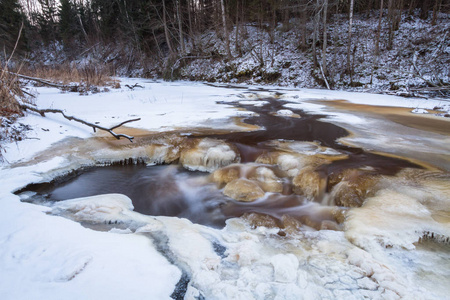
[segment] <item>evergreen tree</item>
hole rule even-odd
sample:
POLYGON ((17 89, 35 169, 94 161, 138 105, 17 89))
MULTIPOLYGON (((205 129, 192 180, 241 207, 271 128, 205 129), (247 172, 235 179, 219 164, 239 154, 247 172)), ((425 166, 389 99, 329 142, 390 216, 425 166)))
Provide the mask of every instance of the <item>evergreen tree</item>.
POLYGON ((55 40, 57 37, 57 24, 55 20, 56 19, 57 11, 56 2, 53 0, 38 0, 41 6, 41 11, 38 17, 38 22, 40 29, 40 33, 42 38, 45 43, 55 40))
MULTIPOLYGON (((0 0, 0 42, 1 52, 6 51, 6 53, 10 53, 14 48, 16 41, 18 37, 21 26, 24 21, 24 17, 20 11, 21 7, 17 0, 0 0)), ((25 39, 22 31, 22 35, 18 46, 18 50, 23 50, 25 47, 25 39)))
POLYGON ((59 34, 61 38, 66 49, 70 49, 76 46, 75 43, 80 37, 80 27, 77 12, 76 6, 69 0, 61 0, 61 4, 60 4, 58 13, 59 17, 59 34))

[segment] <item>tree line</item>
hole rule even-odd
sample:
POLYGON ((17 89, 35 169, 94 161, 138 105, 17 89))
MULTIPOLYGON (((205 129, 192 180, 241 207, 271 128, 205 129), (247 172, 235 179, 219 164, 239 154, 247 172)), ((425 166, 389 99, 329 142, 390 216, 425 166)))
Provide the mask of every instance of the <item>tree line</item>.
POLYGON ((15 47, 20 28, 23 27, 17 50, 23 53, 58 41, 68 54, 75 56, 94 45, 126 45, 143 56, 157 55, 173 61, 178 57, 189 55, 198 55, 202 53, 202 46, 196 37, 200 34, 214 30, 224 42, 226 53, 224 59, 242 55, 241 44, 245 37, 243 27, 250 24, 268 32, 272 43, 275 30, 279 26, 288 29, 295 25, 300 32, 299 48, 312 51, 315 67, 321 67, 323 73, 327 73, 324 54, 320 59, 318 52, 326 53, 327 43, 327 26, 331 16, 343 14, 348 17, 349 26, 348 39, 348 66, 350 70, 351 36, 354 14, 371 14, 378 10, 380 18, 377 31, 376 52, 380 51, 379 40, 382 28, 382 17, 388 20, 387 32, 388 40, 386 47, 391 49, 394 32, 398 29, 402 14, 416 14, 423 19, 430 19, 435 25, 439 11, 449 11, 450 0, 262 0, 115 0, 0 0, 0 47, 4 53, 9 53, 15 47), (293 19, 299 20, 294 25, 289 21, 293 19), (233 43, 230 43, 230 34, 234 36, 233 43))

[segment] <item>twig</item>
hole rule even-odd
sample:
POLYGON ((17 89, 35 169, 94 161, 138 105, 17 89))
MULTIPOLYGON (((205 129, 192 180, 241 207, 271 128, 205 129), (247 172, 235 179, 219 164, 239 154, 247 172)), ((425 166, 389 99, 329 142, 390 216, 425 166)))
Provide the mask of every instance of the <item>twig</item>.
POLYGON ((27 95, 33 98, 36 98, 36 96, 28 92, 23 89, 21 89, 22 92, 27 95))
POLYGON ((127 123, 138 121, 141 119, 139 118, 133 119, 125 121, 117 125, 108 128, 91 123, 78 118, 73 116, 69 116, 65 114, 62 110, 56 109, 38 109, 34 107, 24 104, 20 104, 20 107, 24 110, 29 110, 38 113, 43 117, 45 117, 45 113, 60 113, 65 118, 71 121, 72 120, 83 124, 89 126, 93 128, 94 132, 96 132, 96 129, 102 130, 107 132, 114 136, 116 139, 120 139, 122 137, 127 138, 131 143, 135 137, 124 134, 116 134, 113 130, 127 123))

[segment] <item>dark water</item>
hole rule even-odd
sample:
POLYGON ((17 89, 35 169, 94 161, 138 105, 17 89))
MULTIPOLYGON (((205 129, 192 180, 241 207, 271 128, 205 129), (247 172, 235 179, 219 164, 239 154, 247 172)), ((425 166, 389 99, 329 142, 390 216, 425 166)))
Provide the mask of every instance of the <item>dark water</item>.
POLYGON ((236 107, 242 108, 256 113, 259 115, 245 118, 245 123, 260 126, 262 130, 255 131, 205 136, 206 137, 217 138, 222 139, 235 144, 240 151, 242 162, 252 162, 261 154, 270 150, 272 148, 267 145, 267 141, 276 140, 307 141, 311 142, 316 141, 320 143, 320 145, 332 148, 344 154, 350 155, 348 159, 336 161, 321 168, 321 172, 326 176, 330 174, 347 168, 370 167, 381 174, 388 175, 393 175, 403 168, 409 167, 416 168, 420 168, 419 166, 408 161, 366 152, 359 148, 349 147, 337 142, 338 139, 349 135, 348 131, 336 125, 319 120, 325 117, 324 115, 310 115, 299 109, 289 109, 293 112, 301 116, 301 118, 274 115, 273 113, 285 108, 283 105, 290 102, 268 98, 263 100, 269 102, 263 106, 245 105, 238 102, 232 104, 236 107))
POLYGON ((51 202, 110 193, 118 193, 127 195, 132 201, 135 211, 148 215, 173 216, 187 218, 196 223, 217 227, 223 226, 226 218, 220 211, 220 205, 225 202, 225 198, 214 184, 207 183, 205 173, 187 171, 176 165, 146 166, 142 164, 133 165, 119 165, 91 168, 72 178, 63 178, 57 183, 30 186, 29 190, 39 193, 33 198, 51 202))
MULTIPOLYGON (((207 174, 187 171, 176 165, 150 166, 132 164, 93 168, 83 171, 78 175, 50 184, 35 185, 27 188, 38 193, 32 200, 59 201, 108 193, 119 193, 127 195, 132 201, 136 211, 148 215, 176 216, 189 219, 193 222, 215 227, 222 227, 227 218, 255 212, 279 218, 286 214, 299 218, 307 217, 318 222, 332 218, 331 212, 320 208, 319 204, 308 202, 304 197, 296 195, 289 191, 282 194, 273 194, 251 203, 239 203, 223 195, 216 185, 209 182, 207 174)), ((407 161, 366 152, 361 149, 349 147, 338 143, 337 139, 349 135, 346 130, 338 126, 320 120, 323 116, 306 114, 300 110, 290 109, 295 113, 299 114, 302 118, 295 118, 275 115, 272 113, 282 109, 287 102, 271 99, 263 99, 269 102, 261 107, 233 103, 236 106, 256 113, 260 116, 245 118, 246 123, 260 126, 263 130, 215 135, 202 135, 206 137, 222 139, 234 144, 240 152, 242 163, 254 162, 260 154, 273 150, 269 140, 314 141, 348 155, 348 159, 340 160, 321 166, 318 170, 322 177, 327 178, 331 174, 350 168, 370 167, 375 173, 392 175, 406 167, 419 167, 407 161)))

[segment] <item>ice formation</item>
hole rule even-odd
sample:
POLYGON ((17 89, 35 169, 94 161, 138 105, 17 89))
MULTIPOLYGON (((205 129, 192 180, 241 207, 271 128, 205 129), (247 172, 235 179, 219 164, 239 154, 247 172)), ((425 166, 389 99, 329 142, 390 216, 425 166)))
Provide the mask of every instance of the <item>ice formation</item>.
MULTIPOLYGON (((357 197, 357 207, 346 209, 327 205, 326 199, 321 203, 310 201, 323 196, 325 179, 318 172, 318 167, 347 156, 342 153, 314 142, 270 141, 274 151, 262 154, 254 164, 240 165, 238 151, 230 144, 216 139, 179 136, 175 129, 238 115, 234 110, 219 109, 215 99, 219 96, 225 98, 238 91, 180 83, 147 83, 138 91, 119 91, 107 97, 92 95, 71 100, 72 95, 44 88, 37 100, 39 106, 68 109, 89 119, 112 123, 129 118, 129 107, 144 120, 136 125, 148 130, 169 131, 157 136, 140 135, 132 146, 96 134, 56 117, 52 121, 29 115, 22 121, 37 129, 29 135, 33 138, 3 147, 5 161, 2 165, 0 193, 3 215, 0 219, 0 292, 2 299, 144 299, 168 299, 175 290, 186 299, 447 299, 449 294, 449 210, 450 178, 444 170, 404 169, 393 175, 373 176, 368 168, 339 172, 329 177, 330 190, 326 194, 340 200, 344 206, 349 197, 357 197), (122 162, 153 164, 168 163, 179 160, 187 169, 212 172, 205 184, 215 185, 224 194, 229 184, 250 183, 249 193, 259 191, 257 199, 247 203, 236 202, 239 208, 268 204, 277 214, 246 213, 242 218, 230 218, 222 230, 202 226, 180 218, 143 215, 134 211, 130 198, 119 194, 110 194, 40 205, 21 202, 13 193, 30 183, 46 182, 81 167, 122 162), (182 93, 191 101, 180 101, 182 93), (303 205, 292 210, 292 202, 303 205)), ((301 108, 335 116, 333 121, 355 127, 354 143, 379 147, 392 145, 393 152, 411 148, 411 141, 416 141, 405 127, 399 134, 383 135, 393 123, 384 124, 357 117, 351 118, 340 112, 323 111, 327 105, 307 102, 314 98, 341 98, 380 105, 400 105, 432 109, 439 101, 416 99, 406 103, 404 99, 382 95, 354 94, 332 91, 286 90, 284 98, 298 103, 284 107, 294 109, 301 108), (370 142, 364 140, 367 127, 375 126, 380 129, 370 142)), ((440 161, 448 161, 447 139, 425 136, 418 134, 415 149, 429 156, 431 152, 440 161)), ((249 104, 260 105, 265 102, 250 100, 272 95, 262 92, 243 96, 249 104)), ((24 193, 21 200, 32 197, 31 193, 24 193)))
POLYGON ((240 161, 239 155, 231 146, 220 140, 208 139, 202 139, 193 147, 182 151, 180 158, 180 163, 186 168, 190 170, 195 170, 207 172, 211 172, 221 167, 240 161))

